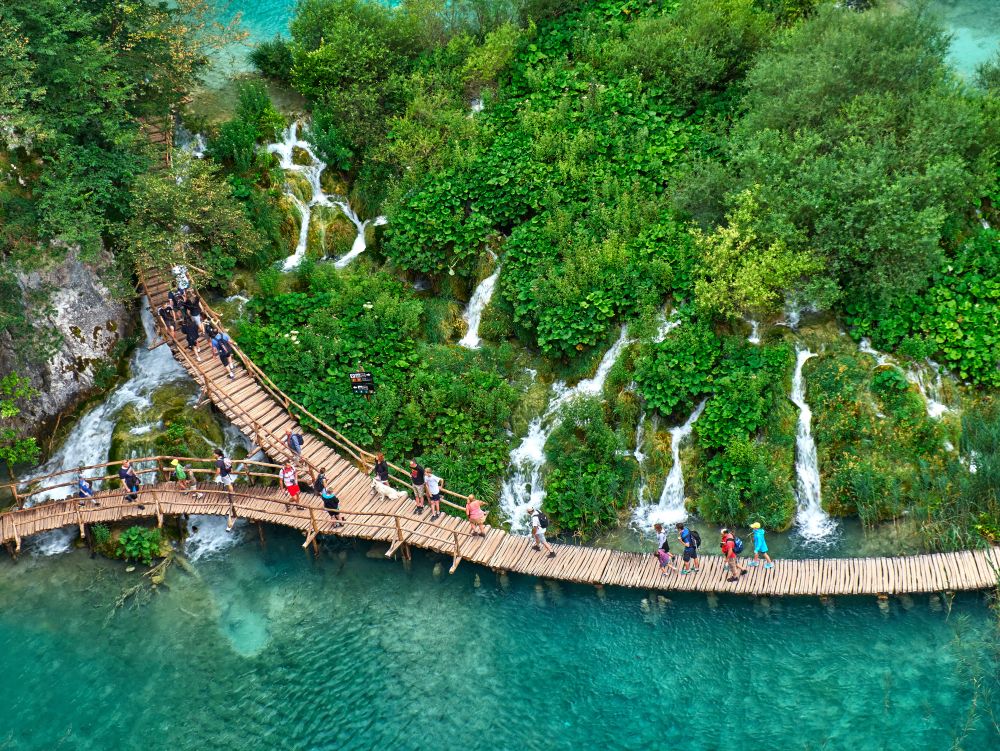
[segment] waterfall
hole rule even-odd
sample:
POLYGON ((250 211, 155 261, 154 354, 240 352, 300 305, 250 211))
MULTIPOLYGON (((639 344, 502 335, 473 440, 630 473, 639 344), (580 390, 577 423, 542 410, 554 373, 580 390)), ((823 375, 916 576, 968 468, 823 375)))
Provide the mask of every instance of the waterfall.
MULTIPOLYGON (((151 395, 157 388, 188 376, 166 345, 151 350, 147 347, 156 341, 156 332, 152 313, 148 308, 148 300, 143 296, 140 310, 141 320, 145 335, 145 343, 138 344, 132 357, 130 377, 111 391, 103 401, 89 410, 78 420, 57 451, 22 484, 27 484, 34 478, 59 471, 71 471, 80 466, 90 466, 108 461, 114 427, 120 412, 129 403, 142 410, 152 405, 151 395)), ((74 529, 65 528, 36 536, 31 544, 39 553, 52 554, 68 550, 76 533, 74 529)), ((31 496, 29 506, 47 500, 64 498, 76 494, 75 486, 31 496)), ((55 479, 59 482, 76 481, 73 473, 55 479)))
POLYGON ((754 345, 760 345, 761 341, 759 330, 759 322, 755 320, 750 320, 749 322, 751 326, 751 332, 747 340, 750 343, 754 345))
POLYGON ((499 264, 493 274, 482 280, 475 289, 464 316, 468 325, 466 333, 457 344, 472 349, 480 348, 481 340, 478 333, 483 311, 492 298, 501 269, 499 264))
POLYGON ((519 446, 510 452, 510 471, 501 488, 500 505, 511 525, 511 532, 526 531, 527 520, 525 514, 527 507, 539 508, 545 495, 541 474, 545 462, 544 445, 559 423, 559 411, 562 406, 578 396, 599 394, 611 369, 624 349, 631 342, 627 337, 627 326, 623 326, 619 337, 602 358, 594 376, 580 381, 577 385, 571 388, 562 382, 554 384, 552 390, 553 396, 542 416, 534 418, 529 425, 528 432, 519 446))
POLYGON ((809 542, 824 541, 835 529, 835 522, 826 514, 821 505, 821 487, 816 446, 811 434, 811 410, 805 398, 805 387, 803 375, 803 367, 806 361, 816 355, 807 349, 796 347, 797 357, 790 400, 799 408, 799 416, 796 443, 796 463, 798 512, 796 521, 801 535, 809 542))
POLYGON ((687 515, 684 503, 685 489, 680 451, 681 445, 692 434, 694 424, 701 415, 706 405, 706 400, 702 400, 684 423, 670 430, 671 444, 672 464, 657 504, 638 507, 633 514, 634 523, 642 530, 656 523, 668 525, 683 521, 687 515))
MULTIPOLYGON (((924 399, 928 416, 933 419, 940 419, 943 415, 952 410, 943 403, 942 391, 943 379, 939 365, 931 360, 926 360, 927 368, 915 364, 903 372, 907 380, 918 388, 919 392, 924 399), (933 378, 927 379, 927 369, 933 372, 933 378)), ((873 348, 868 338, 863 338, 859 344, 859 351, 869 355, 875 359, 878 366, 888 366, 899 367, 892 357, 873 348)))
POLYGON ((632 453, 633 458, 636 460, 641 479, 638 494, 638 500, 641 505, 644 501, 647 490, 647 485, 643 471, 643 467, 646 457, 645 453, 642 451, 645 435, 645 422, 646 416, 645 411, 642 411, 639 416, 636 429, 635 438, 635 447, 632 453))
MULTIPOLYGON (((306 252, 312 208, 316 206, 337 206, 356 227, 357 235, 350 251, 335 262, 335 268, 343 268, 366 249, 365 230, 370 222, 361 220, 342 197, 330 197, 323 191, 321 177, 327 165, 319 159, 308 142, 297 137, 299 124, 296 120, 283 131, 281 141, 267 145, 267 151, 278 156, 280 167, 285 171, 301 174, 310 185, 311 195, 308 201, 301 201, 290 188, 284 193, 298 209, 302 217, 298 241, 293 254, 286 258, 282 265, 283 271, 290 271, 299 265, 306 252), (294 162, 293 157, 296 147, 309 157, 309 164, 301 165, 294 162)), ((386 218, 380 216, 372 221, 375 226, 386 224, 386 218)))

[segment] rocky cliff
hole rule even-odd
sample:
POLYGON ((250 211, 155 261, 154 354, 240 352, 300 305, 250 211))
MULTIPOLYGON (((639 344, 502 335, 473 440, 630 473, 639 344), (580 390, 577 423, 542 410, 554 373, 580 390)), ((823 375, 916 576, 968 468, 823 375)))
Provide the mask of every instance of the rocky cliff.
POLYGON ((41 270, 16 274, 26 309, 34 329, 29 341, 17 341, 6 331, 0 333, 0 375, 16 370, 22 375, 30 377, 39 394, 27 404, 21 415, 29 434, 39 435, 59 415, 71 409, 82 399, 94 392, 96 371, 112 353, 116 344, 133 327, 135 310, 114 299, 98 275, 98 269, 111 263, 110 253, 93 264, 82 262, 75 250, 69 249, 61 262, 41 270), (44 345, 54 337, 55 345, 45 358, 38 356, 49 348, 44 345))

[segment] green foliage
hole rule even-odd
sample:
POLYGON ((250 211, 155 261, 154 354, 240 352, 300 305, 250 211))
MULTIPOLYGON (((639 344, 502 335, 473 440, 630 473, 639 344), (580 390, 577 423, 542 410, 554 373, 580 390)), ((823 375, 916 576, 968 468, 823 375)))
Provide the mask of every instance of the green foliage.
POLYGON ((96 546, 101 546, 107 544, 111 538, 111 530, 106 524, 92 524, 90 530, 93 541, 96 546))
POLYGON ((146 565, 151 565, 153 557, 159 556, 161 540, 160 529, 138 526, 132 526, 124 531, 119 537, 116 552, 117 556, 126 560, 140 561, 146 565))
POLYGON ((546 458, 551 468, 545 479, 546 496, 543 508, 561 532, 577 533, 588 536, 617 525, 619 513, 633 481, 634 464, 621 457, 622 446, 615 431, 606 423, 602 402, 595 398, 579 398, 562 407, 561 421, 546 443, 546 458))
POLYGON ((291 49, 287 40, 279 35, 272 40, 259 43, 248 55, 251 64, 263 75, 281 81, 287 81, 290 77, 293 61, 291 49))
POLYGON ((635 379, 638 390, 648 406, 666 416, 677 415, 685 409, 689 410, 702 397, 712 392, 715 370, 721 350, 721 342, 709 326, 698 320, 686 320, 666 336, 662 342, 647 344, 636 361, 635 379))
POLYGON ((963 380, 986 386, 1000 387, 1000 278, 1000 234, 992 230, 982 230, 962 245, 953 256, 944 260, 932 276, 929 288, 922 295, 896 300, 892 305, 879 305, 877 301, 863 298, 852 299, 846 306, 847 318, 858 336, 869 335, 877 346, 899 350, 917 360, 931 355, 945 364, 963 380))
POLYGON ((747 526, 753 521, 758 521, 767 528, 779 529, 786 528, 794 513, 795 505, 788 477, 775 463, 766 446, 749 437, 736 437, 720 452, 716 454, 701 468, 705 487, 697 502, 698 513, 705 518, 732 525, 747 526))
POLYGON ((40 451, 35 439, 24 435, 24 425, 14 426, 13 421, 21 412, 23 403, 37 395, 38 391, 32 387, 29 380, 15 373, 9 373, 0 380, 0 460, 9 466, 22 463, 33 463, 37 461, 40 451))

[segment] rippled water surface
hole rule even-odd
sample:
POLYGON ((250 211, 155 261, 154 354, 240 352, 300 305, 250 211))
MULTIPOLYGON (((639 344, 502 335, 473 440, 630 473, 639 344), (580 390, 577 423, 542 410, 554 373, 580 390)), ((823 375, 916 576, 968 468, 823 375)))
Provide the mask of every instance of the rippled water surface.
POLYGON ((109 615, 112 601, 139 577, 119 564, 89 559, 85 553, 0 563, 0 704, 3 708, 0 749, 480 749, 733 747, 718 740, 723 725, 740 744, 767 749, 946 749, 961 735, 961 749, 994 749, 1000 698, 997 623, 980 595, 959 596, 949 609, 925 596, 893 601, 883 614, 873 599, 837 600, 830 608, 813 599, 758 601, 686 595, 660 601, 644 592, 557 586, 517 577, 501 580, 491 572, 465 564, 448 577, 447 562, 419 556, 407 572, 400 563, 366 558, 367 545, 325 548, 318 560, 303 553, 297 536, 273 530, 264 551, 253 538, 218 558, 197 561, 192 575, 173 567, 168 586, 142 606, 109 615))

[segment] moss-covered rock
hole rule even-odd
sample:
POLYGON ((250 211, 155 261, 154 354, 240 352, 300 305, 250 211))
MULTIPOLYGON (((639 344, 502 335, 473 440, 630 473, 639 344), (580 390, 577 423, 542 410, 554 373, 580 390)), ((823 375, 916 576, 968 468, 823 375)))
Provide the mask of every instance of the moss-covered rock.
POLYGON ((318 206, 313 208, 307 244, 307 255, 311 258, 317 259, 338 257, 348 252, 351 248, 356 236, 356 229, 354 225, 340 209, 335 206, 318 206))

